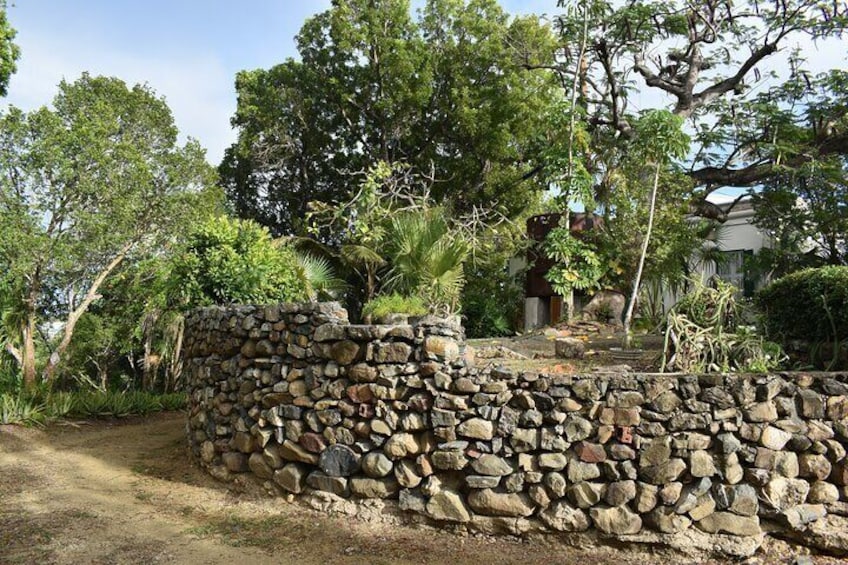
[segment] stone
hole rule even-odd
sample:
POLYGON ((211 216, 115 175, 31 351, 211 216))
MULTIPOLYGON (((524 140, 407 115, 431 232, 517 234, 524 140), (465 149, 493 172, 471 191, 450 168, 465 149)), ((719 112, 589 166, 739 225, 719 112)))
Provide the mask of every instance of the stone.
POLYGON ((635 510, 640 513, 646 513, 653 509, 658 503, 658 495, 659 489, 657 486, 642 482, 637 482, 636 496, 633 505, 635 510))
POLYGON ((579 457, 581 461, 589 463, 600 463, 606 460, 606 452, 603 445, 581 441, 576 444, 574 448, 575 454, 579 457))
POLYGON ((302 493, 304 488, 307 474, 306 467, 296 463, 289 463, 282 468, 274 472, 273 478, 274 482, 287 491, 296 494, 302 493))
POLYGON ((495 455, 485 454, 471 462, 471 467, 478 474, 483 475, 499 477, 508 475, 514 471, 513 467, 503 459, 495 455))
POLYGON ((452 411, 435 408, 431 411, 431 422, 434 427, 454 427, 457 423, 456 413, 452 411))
POLYGON ((632 480, 624 480, 610 483, 607 488, 604 500, 609 506, 620 506, 625 504, 634 499, 637 493, 636 482, 632 480))
POLYGON ((551 472, 544 475, 543 482, 553 498, 561 498, 566 495, 567 482, 565 478, 561 473, 555 472, 551 472))
POLYGON ((585 354, 585 345, 583 341, 576 338, 565 337, 555 339, 555 353, 556 357, 564 359, 582 359, 585 354))
POLYGON ((647 515, 646 520, 650 526, 660 532, 670 534, 682 532, 690 527, 692 523, 691 519, 683 515, 677 513, 672 509, 668 507, 657 507, 647 515))
POLYGON ((810 489, 810 485, 807 481, 800 479, 794 479, 782 477, 775 477, 766 484, 762 490, 762 499, 770 508, 779 512, 786 510, 792 507, 805 502, 810 489))
POLYGON ((422 478, 416 471, 415 464, 408 460, 400 460, 395 466, 395 477, 399 485, 405 488, 415 488, 421 483, 422 478))
POLYGON ((314 465, 318 465, 318 455, 317 455, 306 450, 301 446, 288 439, 287 438, 281 446, 280 446, 278 451, 280 456, 287 461, 300 462, 314 465))
POLYGON ((564 501, 556 501, 548 508, 539 514, 540 519, 549 527, 555 530, 566 532, 579 532, 586 531, 590 526, 589 518, 583 510, 574 507, 564 501))
POLYGON ((466 523, 471 521, 471 516, 466 507, 460 495, 454 492, 447 490, 443 490, 430 497, 425 508, 428 515, 435 520, 466 523))
POLYGON ((698 500, 695 506, 688 512, 688 516, 694 521, 698 521, 711 514, 716 510, 716 502, 710 495, 703 495, 698 500))
POLYGON ((462 452, 456 451, 436 451, 431 454, 431 460, 434 467, 438 469, 447 470, 462 470, 468 463, 468 459, 462 452))
POLYGON ((670 437, 657 438, 652 440, 643 446, 639 454, 639 463, 640 467, 656 466, 667 462, 671 455, 671 448, 670 437))
POLYGON ((681 459, 677 458, 673 458, 666 462, 661 464, 639 468, 639 476, 646 482, 657 485, 664 485, 672 482, 682 475, 686 468, 685 462, 681 459))
POLYGON ((330 348, 330 355, 333 360, 340 365, 350 365, 361 356, 361 351, 359 345, 355 342, 348 340, 344 340, 334 343, 330 348))
POLYGON ((307 485, 313 489, 332 493, 339 496, 348 497, 350 494, 348 479, 343 477, 330 477, 319 471, 313 471, 307 476, 306 481, 307 485))
POLYGON ((247 457, 245 454, 237 452, 226 452, 222 454, 222 461, 227 470, 234 473, 246 472, 248 469, 247 457))
POLYGON ((717 470, 713 458, 707 451, 701 450, 695 450, 690 455, 689 466, 690 474, 694 477, 698 478, 703 477, 711 477, 717 474, 717 470))
POLYGON ((591 422, 581 417, 571 416, 566 422, 564 426, 564 433, 568 442, 575 442, 587 439, 592 433, 593 427, 591 422))
POLYGON ((349 480, 349 488, 352 495, 361 498, 390 498, 397 494, 399 490, 398 482, 390 479, 378 479, 359 477, 354 477, 349 480))
POLYGON ((590 516, 596 528, 607 534, 620 535, 630 535, 638 533, 642 527, 642 520, 640 516, 625 506, 609 508, 594 507, 589 510, 590 516))
POLYGON ((458 435, 464 437, 475 439, 490 440, 493 438, 494 428, 493 422, 479 418, 472 418, 461 423, 456 429, 458 435))
POLYGON ((308 451, 314 453, 321 453, 326 447, 326 441, 322 436, 313 432, 309 432, 302 434, 298 440, 298 443, 308 451))
POLYGON ((540 469, 559 471, 565 468, 568 462, 568 459, 564 453, 543 453, 538 456, 538 465, 540 469))
POLYGON ((459 357, 459 345, 452 339, 440 336, 431 336, 426 336, 424 343, 424 351, 428 354, 434 356, 439 359, 449 362, 454 360, 459 357))
POLYGON ((577 506, 584 509, 589 508, 597 504, 604 495, 606 488, 606 484, 597 483, 581 482, 568 489, 568 495, 570 500, 577 506))
POLYGON ((374 362, 381 364, 390 363, 400 364, 408 361, 412 352, 412 348, 408 344, 400 342, 392 342, 390 343, 383 343, 376 347, 374 353, 374 362))
POLYGON ((248 465, 252 473, 262 479, 272 479, 274 474, 274 470, 266 461, 262 453, 255 452, 248 458, 248 465))
POLYGON ((823 480, 830 476, 832 469, 832 465, 825 455, 806 453, 799 456, 799 476, 809 479, 818 480, 823 480))
POLYGON ((822 504, 799 504, 783 512, 782 517, 790 527, 796 530, 803 530, 810 524, 825 517, 827 513, 825 506, 822 504))
POLYGON ((714 512, 696 523, 697 527, 703 531, 714 534, 723 533, 738 536, 759 536, 762 532, 760 525, 758 516, 741 516, 728 512, 714 512))
POLYGON ((778 419, 778 415, 775 404, 771 401, 767 401, 754 404, 743 411, 745 419, 750 422, 759 423, 764 423, 776 421, 778 419))
POLYGON ((534 505, 527 495, 520 493, 498 493, 490 489, 484 489, 482 490, 474 490, 470 492, 467 498, 469 506, 476 512, 484 515, 492 516, 527 517, 534 512, 534 505))
POLYGON ((409 433, 399 433, 392 436, 388 439, 383 447, 384 452, 390 459, 395 460, 411 455, 417 454, 419 450, 419 446, 414 436, 409 433))
POLYGON ((586 463, 572 458, 568 463, 567 476, 569 481, 573 483, 594 479, 601 476, 600 468, 595 464, 586 463))
POLYGON ((356 473, 360 468, 360 456, 347 446, 339 444, 335 444, 330 446, 322 452, 319 458, 319 466, 326 475, 333 477, 347 477, 356 473))
POLYGON ((516 428, 512 434, 509 440, 513 450, 517 453, 521 453, 533 451, 539 448, 539 432, 537 429, 523 428, 516 428))
POLYGON ((839 499, 839 489, 834 485, 830 483, 822 481, 816 481, 811 484, 807 499, 808 502, 814 504, 831 504, 837 502, 839 499))
POLYGON ((466 483, 470 488, 477 489, 496 488, 500 482, 500 477, 496 476, 474 475, 466 475, 465 478, 466 483))
POLYGON ((792 437, 792 434, 772 426, 766 426, 762 432, 760 439, 760 444, 769 449, 779 451, 783 449, 792 437))

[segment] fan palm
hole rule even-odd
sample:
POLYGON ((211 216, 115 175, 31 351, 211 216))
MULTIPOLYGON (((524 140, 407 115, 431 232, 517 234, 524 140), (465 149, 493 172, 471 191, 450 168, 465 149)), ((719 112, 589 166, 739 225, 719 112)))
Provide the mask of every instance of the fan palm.
POLYGON ((464 284, 463 264, 468 254, 468 246, 450 232, 443 210, 437 208, 421 213, 405 213, 393 218, 387 239, 391 266, 386 282, 387 289, 409 295, 418 295, 425 299, 432 310, 454 312, 458 306, 458 299, 464 284))

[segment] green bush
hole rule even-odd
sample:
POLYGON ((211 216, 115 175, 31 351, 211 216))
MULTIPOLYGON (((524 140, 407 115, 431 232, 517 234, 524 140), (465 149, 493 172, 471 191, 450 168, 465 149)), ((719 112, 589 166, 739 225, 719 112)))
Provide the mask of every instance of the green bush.
POLYGON ((13 424, 27 426, 39 426, 44 424, 47 420, 44 405, 37 402, 38 401, 21 393, 16 394, 6 393, 0 395, 0 424, 13 424))
POLYGON ((363 316, 370 316, 376 319, 383 318, 389 314, 405 314, 413 316, 420 316, 428 313, 428 308, 424 303, 423 299, 417 296, 404 296, 400 294, 394 293, 379 296, 368 302, 363 307, 362 312, 363 316))
POLYGON ((668 369, 691 373, 741 371, 758 373, 778 369, 786 357, 778 344, 765 340, 754 328, 740 324, 743 317, 742 306, 734 299, 737 291, 735 286, 717 279, 712 287, 705 286, 700 280, 693 280, 693 290, 679 301, 667 314, 662 363, 662 370, 668 369))
POLYGON ((755 296, 755 305, 762 314, 765 332, 772 339, 786 342, 795 339, 813 343, 834 342, 848 339, 848 268, 840 265, 802 270, 780 278, 758 292, 755 296))
POLYGON ((510 276, 506 268, 471 268, 467 284, 463 290, 461 303, 462 307, 463 324, 468 338, 481 338, 514 335, 516 322, 520 320, 523 309, 523 289, 514 276, 510 276))
POLYGON ((177 289, 189 306, 217 304, 291 302, 306 300, 308 295, 305 273, 292 249, 281 241, 272 239, 267 229, 252 221, 218 217, 201 224, 189 235, 187 251, 175 261, 171 285, 177 289))

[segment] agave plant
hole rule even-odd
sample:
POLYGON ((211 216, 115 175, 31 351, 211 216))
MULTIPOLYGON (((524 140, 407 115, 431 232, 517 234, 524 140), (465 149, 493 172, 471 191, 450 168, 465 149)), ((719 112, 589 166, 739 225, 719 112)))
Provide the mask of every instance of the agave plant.
POLYGON ((464 284, 463 263, 468 255, 468 246, 450 231, 442 209, 435 208, 422 213, 406 213, 393 218, 387 241, 391 267, 385 284, 388 289, 407 295, 418 295, 427 302, 431 310, 449 314, 457 310, 459 297, 464 284))

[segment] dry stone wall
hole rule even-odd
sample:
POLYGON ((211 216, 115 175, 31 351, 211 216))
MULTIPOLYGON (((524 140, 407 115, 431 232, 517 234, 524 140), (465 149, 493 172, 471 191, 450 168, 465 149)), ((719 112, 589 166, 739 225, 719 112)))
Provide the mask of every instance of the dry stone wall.
POLYGON ((844 374, 722 375, 682 376, 624 374, 550 375, 472 366, 459 323, 426 317, 412 325, 374 326, 349 325, 346 312, 336 303, 200 309, 186 323, 186 362, 190 390, 189 441, 192 453, 215 476, 226 481, 250 472, 282 493, 324 493, 348 499, 393 499, 401 512, 472 529, 520 533, 532 530, 587 531, 622 537, 652 532, 670 534, 689 531, 756 537, 775 526, 800 532, 830 512, 844 514, 848 488, 848 379, 844 374))

